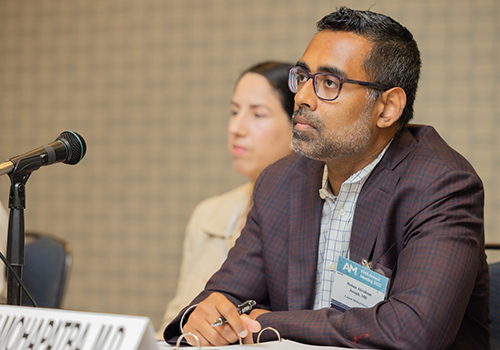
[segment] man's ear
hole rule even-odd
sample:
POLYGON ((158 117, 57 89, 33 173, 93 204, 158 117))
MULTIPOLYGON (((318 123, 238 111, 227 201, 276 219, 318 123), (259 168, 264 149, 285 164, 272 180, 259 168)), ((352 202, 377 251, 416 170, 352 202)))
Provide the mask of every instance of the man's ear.
POLYGON ((397 123, 403 112, 404 108, 406 104, 406 95, 403 89, 399 87, 394 87, 384 92, 379 100, 380 105, 379 116, 377 120, 377 126, 380 128, 388 128, 397 123))

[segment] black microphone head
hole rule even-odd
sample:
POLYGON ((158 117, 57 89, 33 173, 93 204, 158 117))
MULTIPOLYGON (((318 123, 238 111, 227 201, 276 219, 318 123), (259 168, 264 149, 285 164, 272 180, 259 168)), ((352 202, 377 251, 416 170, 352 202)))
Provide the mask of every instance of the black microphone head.
POLYGON ((55 141, 61 141, 67 148, 67 156, 63 163, 72 165, 78 163, 84 156, 86 152, 86 144, 82 136, 75 132, 71 131, 63 131, 58 137, 55 141))

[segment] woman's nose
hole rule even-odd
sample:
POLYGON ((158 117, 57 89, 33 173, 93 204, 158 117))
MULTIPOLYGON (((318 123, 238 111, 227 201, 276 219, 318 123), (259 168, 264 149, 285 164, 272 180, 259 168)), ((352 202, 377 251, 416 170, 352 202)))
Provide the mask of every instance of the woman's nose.
POLYGON ((233 115, 230 119, 228 128, 230 133, 241 136, 246 134, 247 130, 247 122, 246 113, 243 111, 239 111, 239 112, 233 115))

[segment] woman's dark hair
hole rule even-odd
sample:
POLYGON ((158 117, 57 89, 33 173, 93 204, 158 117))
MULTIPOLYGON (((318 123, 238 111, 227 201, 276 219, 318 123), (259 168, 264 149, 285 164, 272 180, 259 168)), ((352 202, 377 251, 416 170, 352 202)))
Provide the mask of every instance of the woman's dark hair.
MULTIPOLYGON (((413 117, 413 106, 416 95, 420 73, 421 63, 420 53, 417 44, 409 30, 391 18, 387 16, 369 11, 359 11, 341 6, 338 10, 326 16, 317 23, 317 31, 328 30, 350 32, 364 37, 372 43, 372 49, 363 63, 365 71, 372 82, 386 86, 402 88, 406 92, 407 102, 400 120, 400 125, 406 125, 413 117)), ((376 95, 383 92, 373 90, 376 95)))
POLYGON ((240 76, 238 80, 244 75, 248 73, 254 73, 259 74, 266 78, 269 83, 278 94, 283 108, 291 119, 294 107, 294 94, 288 89, 288 68, 294 65, 289 63, 274 61, 266 61, 252 66, 244 71, 240 76))

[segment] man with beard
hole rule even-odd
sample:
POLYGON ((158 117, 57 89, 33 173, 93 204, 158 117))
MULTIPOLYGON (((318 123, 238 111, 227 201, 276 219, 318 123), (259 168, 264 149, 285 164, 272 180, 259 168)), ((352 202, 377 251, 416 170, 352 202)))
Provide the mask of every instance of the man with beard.
POLYGON ((483 215, 484 195, 481 181, 470 164, 444 142, 431 126, 410 125, 421 65, 418 47, 410 32, 391 18, 368 11, 356 11, 343 7, 318 21, 318 31, 295 67, 289 70, 289 87, 295 95, 296 108, 293 120, 293 143, 296 154, 286 157, 265 170, 254 187, 254 203, 241 236, 222 267, 207 284, 205 290, 165 329, 164 338, 170 342, 183 331, 198 335, 202 345, 224 345, 236 342, 239 337, 250 343, 262 327, 273 326, 284 338, 311 344, 388 349, 489 349, 488 311, 489 279, 484 248, 483 215), (248 299, 256 300, 258 306, 247 315, 240 316, 235 306, 248 299), (223 315, 228 322, 213 328, 211 323, 223 315))

